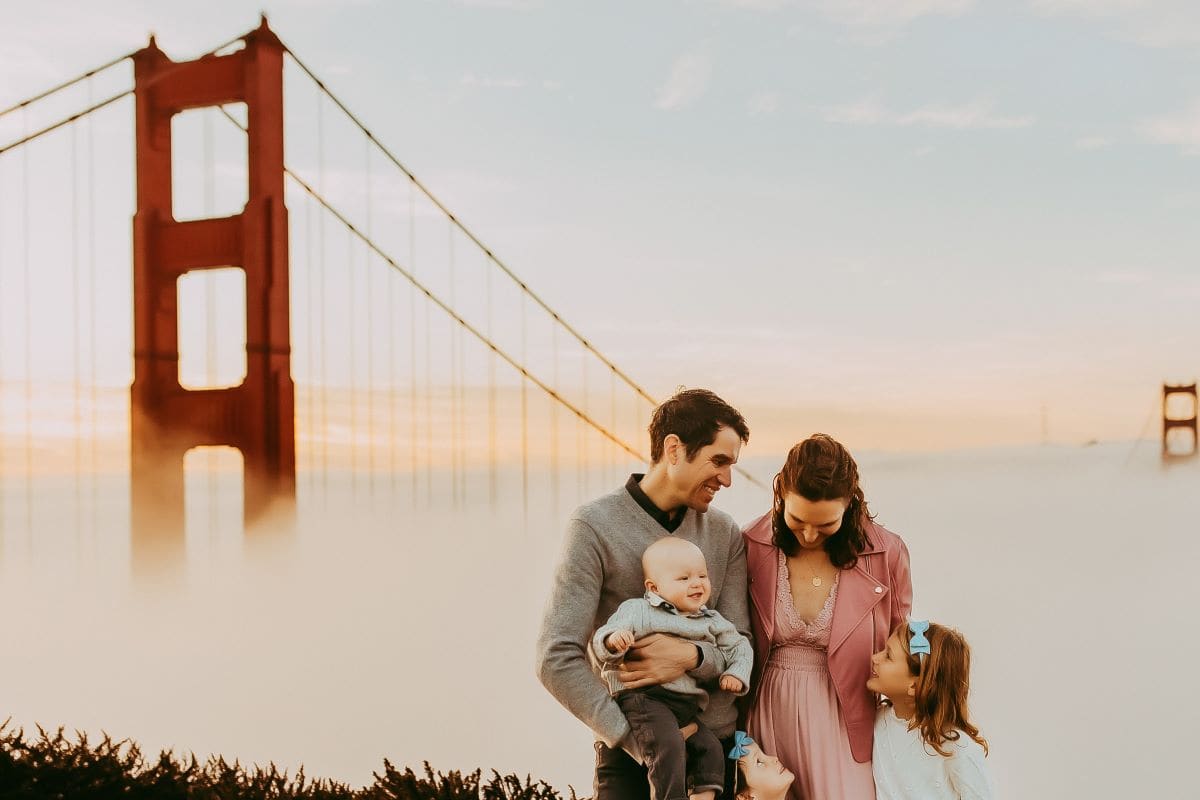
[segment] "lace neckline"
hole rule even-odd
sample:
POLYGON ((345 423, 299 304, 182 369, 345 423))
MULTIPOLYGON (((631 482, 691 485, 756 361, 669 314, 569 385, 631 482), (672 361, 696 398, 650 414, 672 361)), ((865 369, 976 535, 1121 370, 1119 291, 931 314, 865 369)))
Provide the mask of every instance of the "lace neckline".
POLYGON ((816 617, 810 621, 802 619, 795 607, 791 591, 786 555, 781 550, 777 550, 778 556, 778 596, 790 622, 800 629, 820 629, 828 627, 833 611, 840 580, 840 570, 836 574, 830 591, 821 609, 816 617))

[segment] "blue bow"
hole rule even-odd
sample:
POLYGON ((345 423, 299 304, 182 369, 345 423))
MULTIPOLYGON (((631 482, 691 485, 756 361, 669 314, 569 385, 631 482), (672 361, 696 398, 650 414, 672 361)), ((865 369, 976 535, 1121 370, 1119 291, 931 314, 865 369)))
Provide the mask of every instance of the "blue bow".
POLYGON ((928 655, 931 653, 930 644, 924 633, 929 630, 930 624, 928 620, 910 620, 907 625, 912 633, 909 644, 909 651, 910 655, 924 654, 928 655))
POLYGON ((734 744, 729 753, 728 758, 736 760, 748 754, 746 748, 750 745, 756 745, 755 741, 746 733, 742 731, 735 731, 734 736, 734 744))

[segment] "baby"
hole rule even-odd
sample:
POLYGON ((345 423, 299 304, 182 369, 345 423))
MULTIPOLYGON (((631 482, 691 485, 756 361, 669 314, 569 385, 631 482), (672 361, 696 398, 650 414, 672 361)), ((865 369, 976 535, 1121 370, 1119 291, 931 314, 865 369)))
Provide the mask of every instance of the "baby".
POLYGON ((632 728, 621 744, 647 771, 654 798, 675 798, 690 795, 695 800, 713 800, 724 786, 724 754, 716 736, 696 719, 707 704, 708 694, 688 673, 666 684, 629 690, 618 678, 618 665, 636 640, 652 633, 670 634, 688 640, 715 643, 728 665, 719 680, 720 689, 738 694, 746 693, 754 654, 749 640, 719 613, 706 607, 712 590, 703 553, 694 543, 672 536, 664 536, 645 550, 642 559, 646 595, 625 601, 593 636, 592 651, 601 665, 601 674, 632 728), (695 723, 698 730, 685 740, 679 728, 695 723))

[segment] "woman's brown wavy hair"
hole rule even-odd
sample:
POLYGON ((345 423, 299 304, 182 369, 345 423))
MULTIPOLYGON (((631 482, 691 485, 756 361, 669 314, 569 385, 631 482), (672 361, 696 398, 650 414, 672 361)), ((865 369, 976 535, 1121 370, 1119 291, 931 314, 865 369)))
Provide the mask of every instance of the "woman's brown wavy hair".
POLYGON ((825 540, 824 547, 834 565, 840 569, 852 568, 857 562, 857 558, 868 546, 867 523, 873 519, 861 488, 857 464, 845 447, 827 434, 817 433, 792 447, 781 470, 775 477, 773 486, 774 496, 772 519, 773 543, 789 556, 796 554, 800 548, 797 538, 786 524, 784 517, 784 497, 795 492, 810 502, 845 499, 848 503, 840 530, 825 540))
MULTIPOLYGON (((925 635, 930 645, 930 654, 907 655, 909 673, 917 677, 915 688, 915 714, 909 722, 909 730, 918 729, 923 741, 944 757, 951 754, 942 748, 946 742, 958 740, 963 732, 982 746, 986 755, 988 751, 987 741, 969 720, 968 705, 970 663, 970 649, 965 639, 957 630, 931 622, 925 635)), ((902 623, 894 632, 907 650, 912 634, 907 623, 902 623)))

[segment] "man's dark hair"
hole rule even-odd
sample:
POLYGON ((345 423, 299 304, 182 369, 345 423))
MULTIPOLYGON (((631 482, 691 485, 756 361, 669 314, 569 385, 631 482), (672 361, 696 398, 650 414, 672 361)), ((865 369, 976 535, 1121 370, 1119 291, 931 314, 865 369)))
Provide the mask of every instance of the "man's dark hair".
POLYGON ((711 391, 702 389, 685 389, 678 392, 655 409, 648 428, 651 442, 651 463, 658 463, 663 455, 665 437, 673 433, 685 444, 687 460, 691 460, 700 449, 714 442, 718 431, 722 427, 729 427, 737 433, 743 443, 749 440, 749 429, 742 415, 735 409, 711 391))

